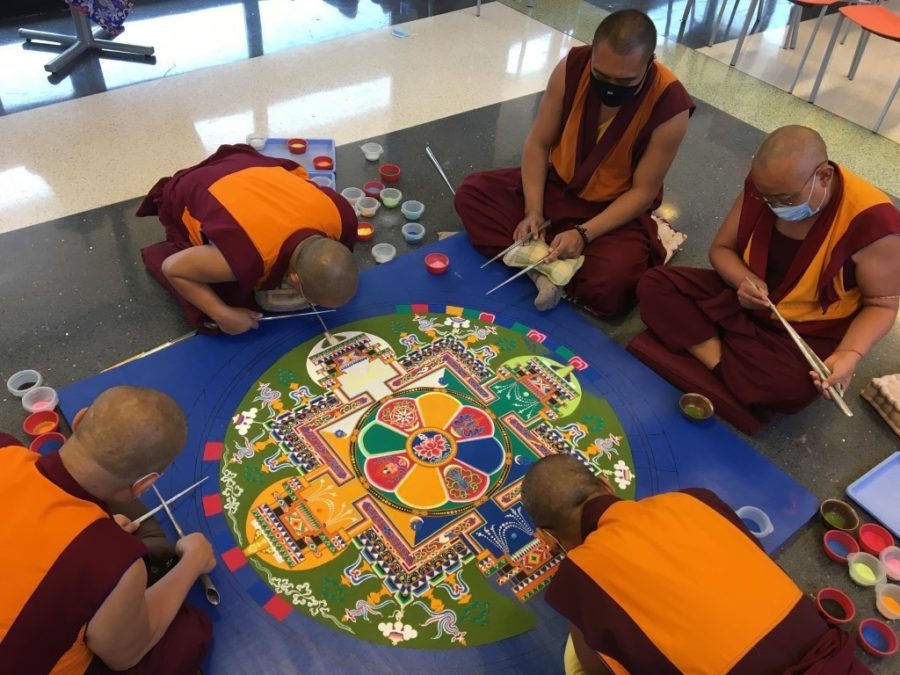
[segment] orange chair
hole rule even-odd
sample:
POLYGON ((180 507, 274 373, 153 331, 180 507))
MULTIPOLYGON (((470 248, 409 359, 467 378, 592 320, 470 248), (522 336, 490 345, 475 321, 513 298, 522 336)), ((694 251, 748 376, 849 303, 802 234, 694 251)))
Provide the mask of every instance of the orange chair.
MULTIPOLYGON (((856 5, 839 8, 840 15, 832 34, 808 102, 814 103, 826 69, 845 18, 860 26, 862 33, 848 74, 849 80, 854 77, 870 34, 874 34, 896 42, 900 40, 900 16, 881 5, 856 5)), ((872 131, 878 131, 900 87, 899 77, 872 131)))

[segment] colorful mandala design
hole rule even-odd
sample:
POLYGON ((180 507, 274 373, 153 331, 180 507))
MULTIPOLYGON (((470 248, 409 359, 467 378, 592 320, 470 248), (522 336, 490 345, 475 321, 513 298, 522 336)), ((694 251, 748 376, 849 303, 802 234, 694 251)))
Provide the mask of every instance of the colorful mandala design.
POLYGON ((495 423, 494 414, 459 392, 448 393, 441 390, 411 390, 378 402, 361 421, 351 455, 356 469, 366 480, 371 494, 397 508, 422 515, 450 515, 483 502, 493 488, 501 485, 510 465, 509 442, 501 425, 495 423))

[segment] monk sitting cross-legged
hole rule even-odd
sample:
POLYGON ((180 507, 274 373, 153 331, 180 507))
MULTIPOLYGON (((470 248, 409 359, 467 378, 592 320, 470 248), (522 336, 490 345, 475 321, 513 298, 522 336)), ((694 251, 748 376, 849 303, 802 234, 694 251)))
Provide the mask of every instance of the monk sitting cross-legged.
POLYGON ((840 628, 830 628, 819 616, 815 605, 769 557, 731 508, 708 489, 690 488, 633 501, 618 499, 611 487, 570 454, 545 456, 530 468, 522 483, 522 502, 544 543, 564 557, 546 591, 545 601, 568 620, 571 636, 564 657, 566 674, 660 675, 686 673, 746 675, 864 675, 871 672, 854 657, 854 641, 840 628))
POLYGON ((7 436, 0 433, 0 577, 4 580, 0 601, 0 673, 100 674, 115 671, 151 675, 196 675, 210 645, 213 626, 205 613, 182 603, 199 576, 212 570, 216 561, 209 542, 197 532, 177 540, 175 550, 180 559, 161 579, 148 588, 147 548, 134 533, 138 526, 125 517, 111 514, 108 503, 130 503, 150 488, 182 448, 186 439, 185 415, 171 398, 157 391, 133 387, 115 387, 102 393, 87 410, 76 430, 59 451, 41 456, 23 447, 7 436))
POLYGON ((350 252, 356 240, 357 218, 351 205, 334 191, 311 182, 305 169, 291 160, 268 158, 246 145, 224 146, 201 163, 158 181, 137 210, 137 216, 158 215, 166 231, 166 240, 141 251, 146 268, 179 300, 190 322, 203 329, 238 334, 257 327, 260 308, 276 311, 300 309, 312 305, 340 307, 356 294, 357 268, 350 252))
MULTIPOLYGON (((651 213, 661 202, 663 180, 685 135, 693 104, 684 87, 668 69, 654 60, 656 30, 650 18, 635 10, 621 10, 610 15, 599 24, 591 46, 576 47, 555 67, 523 149, 521 168, 477 172, 466 179, 456 194, 455 205, 474 247, 485 255, 494 256, 515 240, 538 237, 538 230, 547 218, 551 224, 541 235, 550 245, 535 255, 539 261, 548 252, 547 263, 565 259, 575 261, 564 278, 566 294, 598 315, 609 316, 625 313, 635 302, 635 284, 647 269, 664 262, 666 253, 651 213)), ((534 305, 542 311, 554 307, 562 296, 561 279, 539 265, 531 276, 539 289, 534 305)), ((519 261, 524 267, 529 259, 525 255, 519 261)))
POLYGON ((721 387, 751 412, 763 409, 789 413, 798 412, 817 398, 824 385, 767 305, 769 299, 832 371, 825 384, 847 386, 862 357, 890 330, 897 316, 900 291, 900 236, 900 214, 885 194, 829 159, 824 142, 816 131, 802 126, 787 126, 772 132, 760 146, 745 185, 715 237, 709 255, 714 270, 675 268, 651 270, 638 285, 641 317, 661 346, 654 350, 643 346, 649 336, 638 336, 628 349, 679 387, 702 392, 715 400, 721 387), (672 366, 687 359, 688 366, 672 366))

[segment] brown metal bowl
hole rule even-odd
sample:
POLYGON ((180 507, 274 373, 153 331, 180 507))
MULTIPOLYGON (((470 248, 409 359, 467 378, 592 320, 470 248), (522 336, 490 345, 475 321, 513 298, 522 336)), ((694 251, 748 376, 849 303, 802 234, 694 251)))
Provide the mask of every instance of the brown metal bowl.
POLYGON ((683 415, 690 420, 695 421, 703 421, 712 417, 714 413, 714 407, 709 398, 697 393, 684 393, 679 400, 679 407, 683 415))

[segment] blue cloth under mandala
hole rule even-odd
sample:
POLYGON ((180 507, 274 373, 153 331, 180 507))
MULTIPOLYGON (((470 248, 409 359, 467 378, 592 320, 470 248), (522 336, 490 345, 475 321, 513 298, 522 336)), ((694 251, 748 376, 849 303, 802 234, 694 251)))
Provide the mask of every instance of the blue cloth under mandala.
POLYGON ((85 14, 95 23, 101 27, 113 37, 124 31, 123 25, 134 4, 134 0, 65 0, 70 6, 85 14))

